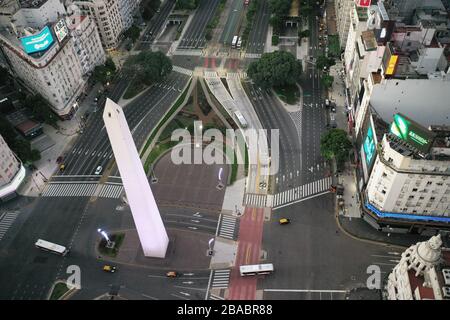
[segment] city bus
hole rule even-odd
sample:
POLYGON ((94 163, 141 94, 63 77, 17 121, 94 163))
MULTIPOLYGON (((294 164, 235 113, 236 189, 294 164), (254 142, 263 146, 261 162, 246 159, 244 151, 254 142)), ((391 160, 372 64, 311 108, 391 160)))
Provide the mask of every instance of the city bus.
POLYGON ((64 256, 68 253, 68 249, 66 247, 40 239, 38 239, 35 244, 36 247, 42 250, 52 252, 50 253, 58 254, 64 256))
POLYGON ((236 48, 238 49, 242 48, 241 47, 242 42, 241 37, 239 37, 237 43, 236 48))
POLYGON ((232 48, 236 48, 236 46, 238 41, 238 37, 237 35, 233 37, 232 44, 232 48))
POLYGON ((239 111, 235 111, 234 113, 238 121, 243 128, 247 127, 247 122, 243 116, 239 111))
POLYGON ((240 275, 243 276, 259 275, 264 274, 271 274, 274 270, 273 264, 260 264, 256 265, 241 265, 240 268, 240 275))

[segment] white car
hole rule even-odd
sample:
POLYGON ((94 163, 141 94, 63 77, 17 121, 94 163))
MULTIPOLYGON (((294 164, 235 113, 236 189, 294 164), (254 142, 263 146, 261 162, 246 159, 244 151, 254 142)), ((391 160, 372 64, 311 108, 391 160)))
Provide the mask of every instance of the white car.
POLYGON ((102 170, 102 166, 99 166, 96 168, 95 175, 99 175, 100 174, 102 170))

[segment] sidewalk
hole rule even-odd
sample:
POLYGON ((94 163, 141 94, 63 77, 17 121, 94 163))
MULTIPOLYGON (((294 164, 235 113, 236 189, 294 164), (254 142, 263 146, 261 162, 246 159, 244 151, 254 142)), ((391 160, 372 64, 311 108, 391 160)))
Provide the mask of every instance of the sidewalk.
POLYGON ((55 143, 51 147, 45 150, 41 154, 41 159, 33 164, 37 169, 32 172, 28 170, 27 175, 23 183, 17 191, 18 194, 26 196, 37 197, 43 192, 46 183, 57 170, 59 165, 56 161, 57 158, 67 152, 75 142, 78 135, 81 123, 87 112, 92 112, 92 105, 101 85, 97 83, 91 90, 87 97, 85 97, 76 113, 71 120, 61 121, 58 122, 59 129, 56 129, 48 125, 44 124, 44 133, 55 143))
MULTIPOLYGON (((401 246, 406 247, 419 241, 423 241, 428 238, 410 234, 391 234, 382 232, 375 229, 371 226, 362 218, 361 207, 357 185, 357 177, 355 168, 350 162, 346 163, 344 171, 337 176, 337 183, 344 186, 344 193, 342 198, 344 201, 343 210, 336 204, 336 218, 340 228, 351 237, 357 240, 365 241, 390 246, 401 246)), ((328 97, 331 101, 336 103, 336 119, 337 127, 348 132, 347 114, 345 108, 345 94, 344 96, 345 84, 339 74, 343 67, 341 61, 337 61, 336 65, 330 67, 330 73, 334 78, 334 82, 331 89, 328 92, 328 97)))

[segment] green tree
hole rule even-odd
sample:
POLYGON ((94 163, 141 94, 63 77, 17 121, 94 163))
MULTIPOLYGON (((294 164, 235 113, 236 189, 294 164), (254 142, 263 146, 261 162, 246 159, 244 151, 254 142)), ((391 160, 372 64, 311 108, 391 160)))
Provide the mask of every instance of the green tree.
POLYGON ((334 65, 335 65, 335 61, 333 58, 329 58, 325 56, 321 55, 322 56, 318 56, 316 60, 316 65, 317 69, 322 69, 325 67, 329 68, 334 65))
POLYGON ((19 138, 14 141, 12 148, 13 150, 22 161, 22 162, 27 163, 32 163, 32 162, 40 160, 41 156, 39 151, 35 149, 31 149, 31 146, 29 141, 22 138, 19 138))
POLYGON ((125 62, 124 67, 124 72, 135 76, 135 80, 143 83, 147 85, 151 85, 155 82, 159 82, 169 74, 172 70, 172 64, 170 59, 160 51, 155 52, 147 51, 141 51, 139 54, 131 57, 125 62))
POLYGON ((346 131, 339 129, 332 129, 327 132, 321 137, 320 144, 320 148, 322 156, 326 159, 329 160, 335 159, 338 164, 338 166, 343 164, 347 160, 349 152, 352 147, 352 142, 348 139, 346 131))
POLYGON ((116 67, 114 61, 109 56, 106 61, 104 65, 97 66, 95 67, 93 72, 93 76, 92 76, 95 82, 99 82, 103 84, 104 85, 111 81, 114 76, 116 72, 116 67))
POLYGON ((279 16, 285 16, 289 13, 291 6, 291 0, 270 0, 269 3, 269 7, 272 14, 279 16))
POLYGON ((260 59, 251 63, 248 68, 248 75, 259 87, 268 88, 276 86, 278 87, 282 87, 286 85, 292 85, 296 83, 302 71, 302 67, 301 62, 294 57, 290 52, 280 51, 276 51, 271 53, 264 53, 260 59))
POLYGON ((5 85, 9 83, 9 76, 8 71, 7 69, 0 66, 0 86, 1 86, 5 85))
POLYGON ((143 19, 147 21, 151 20, 151 19, 157 11, 161 4, 161 0, 145 0, 141 2, 141 10, 143 19))
POLYGON ((57 124, 58 118, 56 114, 52 110, 50 106, 46 100, 40 95, 36 94, 37 95, 31 95, 27 96, 24 102, 24 106, 30 110, 35 119, 41 122, 44 122, 56 128, 57 128, 57 124))
MULTIPOLYGON (((140 34, 140 28, 137 26, 135 25, 133 25, 125 31, 124 34, 125 37, 130 38, 133 43, 139 38, 140 34)), ((115 69, 115 66, 114 67, 115 69)))
POLYGON ((328 74, 322 75, 321 82, 326 89, 330 88, 332 85, 334 81, 334 77, 328 74))
POLYGON ((192 10, 198 7, 199 0, 177 0, 176 3, 175 9, 185 9, 192 10))

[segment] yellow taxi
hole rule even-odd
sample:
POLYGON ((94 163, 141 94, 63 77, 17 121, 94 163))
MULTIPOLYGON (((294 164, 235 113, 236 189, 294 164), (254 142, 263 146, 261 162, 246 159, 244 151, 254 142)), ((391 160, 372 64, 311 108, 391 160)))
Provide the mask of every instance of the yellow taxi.
POLYGON ((286 218, 283 218, 279 219, 279 224, 282 225, 288 224, 290 223, 290 219, 286 218))

